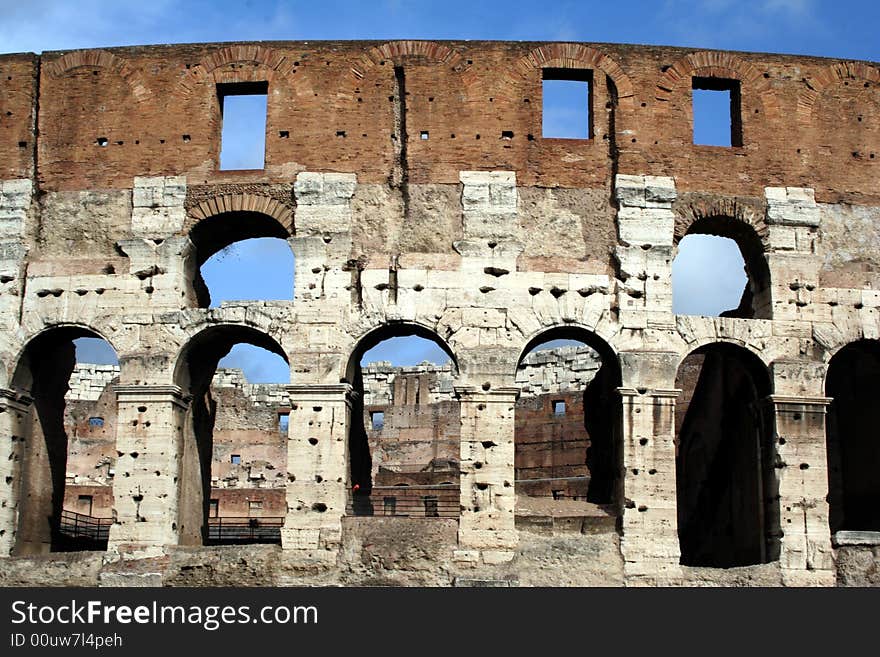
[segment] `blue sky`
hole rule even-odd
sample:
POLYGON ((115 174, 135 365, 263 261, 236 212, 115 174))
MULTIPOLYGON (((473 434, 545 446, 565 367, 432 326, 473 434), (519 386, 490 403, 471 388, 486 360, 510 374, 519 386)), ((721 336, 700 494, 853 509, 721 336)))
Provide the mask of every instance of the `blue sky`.
MULTIPOLYGON (((144 44, 263 40, 380 39, 410 38, 456 39, 547 40, 635 43, 826 56, 880 61, 880 39, 876 36, 880 18, 880 3, 875 0, 699 0, 522 2, 518 0, 500 2, 375 0, 371 2, 224 0, 131 2, 127 0, 0 0, 0 52, 42 51, 144 44)), ((672 272, 676 282, 675 311, 684 313, 715 312, 737 306, 742 289, 741 261, 733 243, 702 244, 702 249, 691 248, 706 237, 694 236, 685 240, 672 272), (732 263, 730 274, 719 281, 716 289, 706 288, 709 277, 698 275, 708 263, 716 273, 722 263, 732 263)), ((253 242, 220 255, 224 260, 207 262, 203 271, 215 299, 291 298, 292 285, 287 273, 292 264, 284 243, 253 242), (274 282, 254 295, 252 291, 255 282, 274 282)), ((444 362, 443 353, 410 340, 377 346, 366 358, 413 364, 426 358, 444 362)), ((244 366, 252 380, 287 379, 287 366, 237 347, 223 364, 244 366)), ((80 357, 98 360, 110 358, 91 346, 82 348, 80 357)), ((564 107, 558 120, 565 130, 564 107)), ((718 139, 717 133, 704 139, 718 139)))

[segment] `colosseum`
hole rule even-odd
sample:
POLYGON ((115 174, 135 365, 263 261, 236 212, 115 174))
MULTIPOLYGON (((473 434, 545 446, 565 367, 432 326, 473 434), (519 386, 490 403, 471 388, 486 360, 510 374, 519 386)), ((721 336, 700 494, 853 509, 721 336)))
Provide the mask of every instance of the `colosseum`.
POLYGON ((149 46, 0 56, 0 541, 1 585, 377 585, 485 586, 646 585, 820 586, 880 584, 880 194, 880 64, 813 57, 586 43, 392 41, 388 42, 274 42, 149 46), (715 316, 674 313, 672 265, 683 239, 696 235, 727 237, 739 247, 747 278, 739 304, 715 316), (227 301, 215 306, 200 267, 225 248, 252 237, 287 240, 296 265, 290 300, 227 301), (234 168, 221 161, 224 106, 235 96, 265 97, 264 152, 258 167, 234 168), (235 344, 257 345, 285 359, 291 376, 285 385, 254 384, 219 362, 235 344), (544 87, 550 81, 572 82, 585 91, 581 135, 562 137, 546 130, 544 87), (408 335, 433 341, 449 360, 406 367, 362 360, 379 342, 408 335), (728 99, 726 144, 695 140, 695 91, 718 92, 728 99), (75 340, 104 339, 118 356, 118 366, 76 362, 75 340))

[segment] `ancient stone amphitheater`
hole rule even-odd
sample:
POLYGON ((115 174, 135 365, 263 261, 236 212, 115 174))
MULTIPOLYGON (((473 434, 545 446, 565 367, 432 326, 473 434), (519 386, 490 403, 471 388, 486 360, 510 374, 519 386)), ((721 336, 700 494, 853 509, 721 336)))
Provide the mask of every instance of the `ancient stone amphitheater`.
POLYGON ((395 41, 391 42, 291 42, 155 46, 0 56, 0 542, 1 584, 429 584, 433 585, 700 584, 824 585, 877 583, 880 552, 880 320, 880 67, 872 62, 609 44, 395 41), (210 539, 213 433, 219 405, 211 385, 219 359, 237 342, 261 346, 286 358, 291 376, 279 403, 289 412, 276 542, 213 545, 210 539), (65 401, 75 364, 73 339, 99 336, 112 344, 121 365, 101 399, 114 421, 100 427, 113 443, 105 480, 112 511, 99 547, 72 549, 63 523, 71 425, 65 401), (375 468, 374 460, 391 452, 369 421, 377 407, 366 399, 362 354, 388 337, 411 335, 435 340, 451 358, 444 374, 402 376, 384 403, 435 409, 450 432, 430 438, 447 451, 418 455, 428 469, 375 468), (524 398, 523 359, 537 345, 556 338, 584 342, 602 365, 569 397, 527 407, 532 416, 577 412, 583 457, 565 487, 531 484, 565 479, 535 446, 521 450, 516 418, 524 398), (716 317, 673 314, 671 268, 681 240, 697 233, 733 238, 741 250, 749 279, 739 307, 716 317), (294 300, 211 304, 199 267, 224 247, 254 237, 286 238, 295 257, 294 300), (233 170, 220 167, 222 103, 236 94, 267 96, 264 163, 261 169, 233 170), (542 86, 548 79, 581 82, 589 90, 583 139, 556 138, 542 134, 542 86), (721 90, 730 96, 729 146, 694 144, 692 91, 721 90), (420 513, 399 513, 399 498, 373 490, 386 486, 446 486, 443 495, 419 495, 420 513), (519 453, 535 467, 557 473, 522 487, 519 453), (424 401, 415 385, 441 394, 424 401))

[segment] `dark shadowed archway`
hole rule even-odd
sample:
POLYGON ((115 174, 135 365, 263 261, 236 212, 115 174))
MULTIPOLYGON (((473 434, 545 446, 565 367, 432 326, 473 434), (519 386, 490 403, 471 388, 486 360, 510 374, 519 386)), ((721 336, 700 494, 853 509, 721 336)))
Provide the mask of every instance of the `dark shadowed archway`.
POLYGON ((516 483, 518 500, 537 497, 558 500, 579 500, 610 507, 614 513, 618 512, 622 496, 622 451, 621 398, 617 388, 622 384, 618 357, 608 343, 594 333, 582 327, 563 326, 549 329, 532 338, 524 349, 517 363, 519 381, 524 370, 537 368, 544 371, 541 376, 552 383, 522 394, 517 404, 515 438, 516 483), (541 357, 541 347, 575 342, 586 347, 573 355, 578 361, 564 365, 567 377, 583 377, 579 382, 567 381, 553 385, 552 363, 541 357))
MULTIPOLYGON (((15 554, 24 555, 48 552, 106 548, 108 518, 101 531, 96 524, 94 535, 87 535, 67 526, 64 505, 69 439, 65 422, 66 397, 71 376, 76 365, 76 341, 79 337, 104 339, 93 330, 80 326, 59 326, 43 331, 28 343, 20 356, 12 381, 12 388, 32 399, 31 411, 23 429, 24 444, 21 454, 18 520, 15 554)), ((92 523, 92 519, 83 519, 83 523, 92 523)))
POLYGON ((211 384, 220 361, 236 344, 247 344, 264 349, 288 362, 287 355, 276 340, 255 328, 237 325, 217 325, 203 330, 189 341, 178 358, 175 373, 175 381, 191 399, 183 431, 180 472, 178 481, 179 527, 180 543, 184 545, 201 545, 218 538, 209 535, 212 485, 212 464, 214 449, 214 433, 218 410, 218 402, 211 390, 211 384))
POLYGON ((682 361, 676 376, 676 387, 682 390, 676 405, 677 442, 676 461, 678 528, 682 565, 730 567, 762 563, 776 558, 778 534, 777 486, 774 471, 772 418, 765 399, 771 392, 771 380, 765 365, 747 349, 727 343, 716 343, 697 348, 682 361))
POLYGON ((832 398, 827 420, 827 446, 829 473, 830 526, 832 533, 843 530, 880 532, 880 406, 880 340, 859 340, 840 349, 831 360, 826 380, 826 395, 832 398))

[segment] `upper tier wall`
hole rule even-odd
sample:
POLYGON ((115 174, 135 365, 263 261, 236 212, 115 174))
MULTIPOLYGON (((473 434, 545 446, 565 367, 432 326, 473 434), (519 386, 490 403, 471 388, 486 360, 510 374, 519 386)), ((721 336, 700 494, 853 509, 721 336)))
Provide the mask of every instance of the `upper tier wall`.
POLYGON ((191 184, 251 181, 288 182, 301 170, 355 172, 362 183, 405 180, 409 183, 458 183, 460 171, 490 168, 515 171, 519 185, 579 188, 605 188, 617 170, 675 177, 678 189, 760 197, 765 186, 812 186, 820 203, 849 199, 873 205, 880 203, 877 181, 880 146, 880 71, 875 64, 806 57, 631 45, 512 42, 276 42, 155 46, 1 56, 0 66, 0 179, 31 178, 34 173, 45 191, 130 188, 133 176, 184 174, 191 184), (258 172, 218 172, 220 117, 217 82, 268 81, 266 167, 258 172), (593 139, 586 140, 541 139, 541 68, 578 68, 593 71, 593 139), (726 148, 692 145, 691 77, 715 77, 740 80, 743 145, 726 148), (403 80, 395 77, 395 67, 402 67, 403 80))

